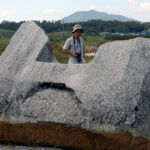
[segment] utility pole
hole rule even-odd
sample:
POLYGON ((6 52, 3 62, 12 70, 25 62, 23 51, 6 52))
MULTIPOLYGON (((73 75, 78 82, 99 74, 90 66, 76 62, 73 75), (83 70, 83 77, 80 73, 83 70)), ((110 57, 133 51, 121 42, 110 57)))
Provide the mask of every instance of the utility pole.
POLYGON ((63 25, 63 29, 62 40, 62 45, 64 45, 64 20, 62 21, 63 25))

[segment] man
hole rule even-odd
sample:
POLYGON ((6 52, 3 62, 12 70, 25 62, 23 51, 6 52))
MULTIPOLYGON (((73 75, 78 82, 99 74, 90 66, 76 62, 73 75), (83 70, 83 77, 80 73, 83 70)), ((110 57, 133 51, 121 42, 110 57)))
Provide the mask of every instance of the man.
POLYGON ((82 35, 83 31, 83 29, 81 25, 78 24, 74 26, 73 29, 72 34, 73 32, 73 36, 67 39, 63 47, 62 51, 65 53, 69 55, 69 59, 68 63, 71 64, 69 63, 76 64, 85 64, 86 62, 84 58, 85 48, 84 40, 80 37, 82 35))

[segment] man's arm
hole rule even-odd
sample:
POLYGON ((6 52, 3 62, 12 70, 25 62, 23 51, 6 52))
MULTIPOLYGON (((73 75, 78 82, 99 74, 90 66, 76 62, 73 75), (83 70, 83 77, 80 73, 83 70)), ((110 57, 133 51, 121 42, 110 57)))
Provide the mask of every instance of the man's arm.
POLYGON ((86 52, 85 43, 83 39, 84 38, 80 38, 83 43, 83 56, 85 56, 85 52, 86 54, 85 50, 86 52))
POLYGON ((69 51, 70 50, 62 49, 62 53, 63 52, 76 58, 78 56, 76 54, 69 51))

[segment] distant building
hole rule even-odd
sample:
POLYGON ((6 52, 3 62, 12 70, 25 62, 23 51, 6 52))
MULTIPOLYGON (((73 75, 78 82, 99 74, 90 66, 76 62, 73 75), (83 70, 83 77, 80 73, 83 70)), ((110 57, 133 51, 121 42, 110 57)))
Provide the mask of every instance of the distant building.
POLYGON ((112 34, 109 32, 100 32, 99 35, 104 36, 112 34))
POLYGON ((113 32, 115 33, 111 33, 114 35, 120 35, 120 32, 113 32))
POLYGON ((121 37, 122 36, 126 35, 124 33, 120 33, 121 37))
POLYGON ((150 32, 150 28, 148 28, 147 32, 150 32))
POLYGON ((142 31, 141 34, 144 35, 150 35, 150 32, 148 31, 142 31))
POLYGON ((128 35, 135 35, 135 36, 139 35, 139 33, 135 33, 131 32, 132 33, 128 33, 128 35))
POLYGON ((89 35, 96 35, 96 32, 92 31, 94 32, 90 31, 92 32, 89 32, 89 35))

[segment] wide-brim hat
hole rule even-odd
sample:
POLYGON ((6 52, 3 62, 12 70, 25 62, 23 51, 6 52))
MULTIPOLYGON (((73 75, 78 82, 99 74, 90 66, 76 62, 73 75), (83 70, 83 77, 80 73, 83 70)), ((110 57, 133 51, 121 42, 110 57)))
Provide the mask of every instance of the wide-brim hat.
POLYGON ((73 29, 72 33, 73 33, 78 30, 82 30, 81 31, 83 34, 83 29, 81 25, 79 24, 78 24, 74 26, 73 29))

